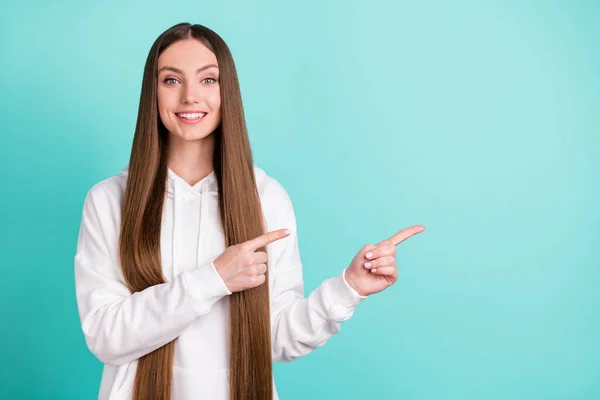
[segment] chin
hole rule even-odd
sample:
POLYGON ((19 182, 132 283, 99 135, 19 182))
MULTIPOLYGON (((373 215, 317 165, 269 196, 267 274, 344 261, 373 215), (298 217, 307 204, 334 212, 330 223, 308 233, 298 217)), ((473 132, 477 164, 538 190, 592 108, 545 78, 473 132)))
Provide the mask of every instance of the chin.
POLYGON ((174 135, 186 141, 194 141, 203 139, 211 135, 212 132, 197 132, 199 133, 191 132, 181 132, 174 135))

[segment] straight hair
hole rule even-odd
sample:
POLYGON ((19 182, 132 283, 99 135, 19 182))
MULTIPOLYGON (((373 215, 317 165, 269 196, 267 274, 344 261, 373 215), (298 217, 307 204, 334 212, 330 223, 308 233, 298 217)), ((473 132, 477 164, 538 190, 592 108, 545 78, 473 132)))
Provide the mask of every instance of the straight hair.
MULTIPOLYGON (((221 122, 212 134, 215 138, 214 167, 218 188, 220 218, 227 247, 255 238, 265 233, 262 210, 256 183, 253 159, 247 131, 237 73, 229 48, 220 36, 205 26, 180 23, 164 31, 152 45, 145 64, 137 120, 130 158, 127 182, 122 208, 119 244, 119 258, 125 281, 131 293, 139 292, 149 287, 166 282, 162 269, 160 245, 162 213, 167 183, 168 132, 160 119, 157 100, 158 58, 170 45, 180 40, 194 39, 199 41, 215 54, 220 70, 221 122)), ((230 400, 269 400, 273 397, 268 267, 265 283, 254 288, 232 293, 230 297, 230 400)), ((171 400, 175 340, 138 359, 133 394, 133 400, 171 400)), ((257 251, 267 251, 265 246, 257 251)))

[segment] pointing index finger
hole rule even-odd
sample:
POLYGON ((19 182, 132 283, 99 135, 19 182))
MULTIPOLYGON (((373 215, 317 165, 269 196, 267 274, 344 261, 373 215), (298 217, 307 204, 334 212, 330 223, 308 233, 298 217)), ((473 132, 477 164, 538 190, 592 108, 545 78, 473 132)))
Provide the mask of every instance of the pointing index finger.
POLYGON ((269 232, 268 232, 254 239, 245 242, 245 246, 255 251, 259 248, 263 247, 273 242, 289 236, 290 232, 288 229, 281 229, 269 232))
POLYGON ((421 225, 415 225, 408 228, 403 229, 392 236, 388 239, 391 242, 396 245, 413 236, 424 231, 426 229, 421 225))

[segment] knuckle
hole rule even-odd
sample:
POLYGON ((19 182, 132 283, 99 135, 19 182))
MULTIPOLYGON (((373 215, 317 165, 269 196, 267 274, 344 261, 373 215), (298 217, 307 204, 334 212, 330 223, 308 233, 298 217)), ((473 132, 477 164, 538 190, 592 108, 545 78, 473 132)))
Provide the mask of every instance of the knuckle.
POLYGON ((259 263, 263 263, 267 261, 267 253, 263 252, 259 252, 258 254, 257 252, 257 262, 259 263))
POLYGON ((254 264, 260 262, 258 261, 259 257, 258 253, 250 253, 249 256, 249 260, 254 264))
POLYGON ((362 247, 361 251, 366 253, 366 252, 375 248, 377 247, 371 244, 368 244, 362 247))
POLYGON ((247 259, 250 264, 256 264, 256 254, 254 253, 246 253, 246 261, 247 259))

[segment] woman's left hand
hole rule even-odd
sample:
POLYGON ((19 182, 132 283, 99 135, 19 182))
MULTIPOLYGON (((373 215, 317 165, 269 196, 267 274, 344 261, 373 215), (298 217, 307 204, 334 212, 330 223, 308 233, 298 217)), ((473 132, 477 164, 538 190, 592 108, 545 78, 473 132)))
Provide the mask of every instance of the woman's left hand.
POLYGON ((395 258, 396 252, 396 245, 413 236, 426 230, 422 225, 416 225, 402 230, 391 237, 378 243, 375 245, 369 244, 363 247, 354 258, 345 273, 345 278, 352 288, 358 293, 363 296, 367 296, 381 291, 389 287, 395 283, 398 277, 395 258))

